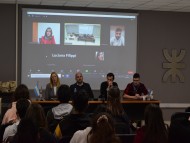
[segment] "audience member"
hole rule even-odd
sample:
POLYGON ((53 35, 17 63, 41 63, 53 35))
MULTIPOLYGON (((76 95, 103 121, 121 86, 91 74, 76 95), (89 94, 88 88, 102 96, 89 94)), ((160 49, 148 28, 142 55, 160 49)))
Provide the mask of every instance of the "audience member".
POLYGON ((122 105, 120 101, 120 91, 118 87, 116 86, 114 86, 109 89, 108 94, 107 104, 106 106, 102 105, 99 106, 95 112, 107 112, 111 115, 114 120, 114 124, 115 128, 117 134, 126 134, 130 133, 130 122, 128 117, 124 110, 122 105))
POLYGON ((115 82, 114 81, 115 76, 114 75, 113 73, 108 73, 107 76, 107 81, 102 82, 100 88, 100 94, 99 98, 102 98, 107 99, 107 93, 109 89, 113 86, 117 86, 119 85, 115 82))
POLYGON ((40 39, 40 44, 56 44, 55 41, 52 30, 52 28, 48 27, 45 32, 45 35, 41 37, 43 38, 40 39))
POLYGON ((60 85, 60 80, 57 73, 56 72, 52 72, 50 76, 50 82, 46 85, 45 94, 45 99, 48 100, 54 99, 57 98, 57 93, 56 95, 57 91, 57 90, 60 85))
POLYGON ((10 143, 39 143, 38 140, 38 129, 37 127, 32 120, 28 118, 25 118, 21 120, 19 126, 18 124, 18 128, 17 131, 15 135, 10 143))
POLYGON ((48 131, 48 127, 45 115, 44 110, 40 104, 31 104, 28 109, 26 113, 25 119, 26 118, 31 119, 33 123, 34 123, 38 130, 39 137, 38 139, 40 143, 55 143, 56 141, 53 135, 48 131))
POLYGON ((88 105, 88 97, 89 95, 84 90, 80 90, 77 96, 74 96, 73 101, 73 109, 71 113, 67 116, 64 117, 60 122, 56 128, 55 133, 56 138, 59 139, 66 137, 72 137, 75 132, 79 130, 82 130, 89 126, 90 122, 90 120, 88 114, 85 113, 85 111, 88 105))
POLYGON ((190 107, 187 107, 185 110, 185 112, 190 112, 190 107))
POLYGON ((96 115, 92 122, 92 127, 87 127, 86 129, 77 131, 73 136, 70 142, 71 143, 120 143, 120 141, 118 137, 116 137, 114 126, 114 122, 109 114, 105 113, 101 113, 96 115))
POLYGON ((141 127, 137 130, 135 138, 134 143, 168 143, 168 133, 167 128, 164 122, 162 112, 159 106, 155 104, 149 104, 145 109, 144 117, 145 119, 145 125, 141 127))
POLYGON ((16 111, 17 115, 17 118, 14 124, 11 125, 6 128, 3 136, 3 141, 6 142, 7 142, 8 137, 12 137, 16 134, 18 125, 19 125, 21 119, 22 120, 25 116, 26 112, 30 104, 30 102, 26 99, 19 99, 16 104, 16 108, 17 112, 16 111))
POLYGON ((94 97, 94 96, 89 83, 85 83, 83 80, 83 76, 81 72, 77 72, 75 75, 75 77, 76 83, 71 85, 70 87, 72 95, 72 99, 74 95, 75 96, 76 96, 80 90, 84 90, 88 93, 89 97, 89 99, 93 99, 94 97))
POLYGON ((122 103, 121 105, 120 91, 118 87, 114 86, 110 88, 108 92, 107 108, 107 112, 111 114, 115 122, 115 127, 117 135, 118 134, 126 134, 130 133, 130 122, 128 117, 123 108, 122 103))
POLYGON ((180 112, 178 115, 178 113, 174 113, 172 116, 169 130, 169 143, 180 143, 178 142, 185 143, 190 143, 190 137, 189 139, 190 131, 190 107, 188 107, 186 108, 184 113, 180 112))
POLYGON ((144 84, 140 82, 140 75, 137 73, 136 72, 133 76, 133 82, 128 84, 125 90, 124 89, 124 93, 123 98, 138 99, 141 99, 142 97, 147 95, 148 93, 148 92, 144 84))
POLYGON ((11 122, 15 122, 17 120, 16 109, 16 102, 20 99, 22 98, 30 100, 29 91, 26 85, 22 84, 21 84, 18 86, 17 87, 14 93, 14 97, 13 97, 14 99, 12 103, 12 107, 6 111, 6 112, 3 118, 2 123, 3 124, 5 124, 11 122))
POLYGON ((29 118, 33 120, 32 121, 38 126, 36 127, 42 127, 47 129, 47 124, 46 117, 44 111, 44 110, 40 104, 31 104, 28 109, 26 113, 25 118, 29 118))
POLYGON ((60 104, 55 107, 54 107, 48 111, 46 118, 47 118, 48 125, 49 129, 52 133, 54 132, 57 125, 61 120, 63 117, 69 114, 70 114, 71 111, 73 107, 72 105, 68 103, 71 97, 71 94, 70 89, 68 85, 61 85, 58 89, 57 93, 58 99, 60 102, 60 104))

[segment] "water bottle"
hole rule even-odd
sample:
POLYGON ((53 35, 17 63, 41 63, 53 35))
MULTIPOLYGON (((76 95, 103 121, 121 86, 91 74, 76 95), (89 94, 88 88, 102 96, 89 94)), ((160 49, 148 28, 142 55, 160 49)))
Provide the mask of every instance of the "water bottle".
POLYGON ((150 89, 148 89, 148 91, 147 100, 151 100, 151 99, 150 95, 152 90, 150 89))
POLYGON ((151 90, 150 95, 150 100, 154 99, 153 98, 153 90, 151 90))

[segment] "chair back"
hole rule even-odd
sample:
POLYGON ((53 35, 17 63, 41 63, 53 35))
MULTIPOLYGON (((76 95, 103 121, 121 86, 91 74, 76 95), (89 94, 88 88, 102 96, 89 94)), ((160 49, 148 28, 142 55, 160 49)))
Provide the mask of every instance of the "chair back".
POLYGON ((116 134, 120 139, 121 143, 133 143, 134 141, 135 135, 137 134, 116 134))
POLYGON ((59 143, 70 143, 70 141, 72 137, 73 136, 65 136, 61 138, 58 142, 59 143))
POLYGON ((190 137, 189 139, 190 131, 190 121, 188 120, 190 116, 190 112, 178 112, 174 113, 171 117, 171 121, 169 129, 169 143, 190 143, 190 137))
POLYGON ((173 114, 172 114, 171 118, 171 122, 177 119, 183 118, 184 119, 189 119, 190 115, 190 112, 177 112, 173 114))
POLYGON ((130 132, 130 127, 127 123, 121 122, 116 122, 115 125, 115 130, 116 134, 129 134, 130 132))

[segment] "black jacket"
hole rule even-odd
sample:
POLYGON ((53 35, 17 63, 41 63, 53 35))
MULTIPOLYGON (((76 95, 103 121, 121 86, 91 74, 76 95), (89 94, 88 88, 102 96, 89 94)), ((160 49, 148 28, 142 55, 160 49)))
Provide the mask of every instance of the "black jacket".
MULTIPOLYGON (((107 99, 107 93, 108 83, 109 82, 105 81, 101 83, 100 90, 100 94, 99 98, 103 98, 107 99)), ((113 86, 117 86, 118 88, 118 84, 115 82, 113 82, 113 86)))
POLYGON ((83 85, 81 86, 80 86, 76 83, 71 85, 70 88, 72 94, 72 98, 73 100, 73 96, 77 95, 77 94, 80 90, 84 90, 88 93, 89 97, 89 99, 93 99, 94 97, 92 90, 89 84, 84 82, 83 81, 83 85))

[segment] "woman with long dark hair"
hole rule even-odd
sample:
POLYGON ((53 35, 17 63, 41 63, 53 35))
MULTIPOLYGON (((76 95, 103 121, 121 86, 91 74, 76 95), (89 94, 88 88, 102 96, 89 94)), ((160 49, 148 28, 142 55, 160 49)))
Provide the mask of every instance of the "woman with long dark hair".
POLYGON ((144 117, 145 119, 145 126, 142 127, 138 129, 135 138, 134 143, 168 143, 168 133, 167 128, 164 122, 162 112, 159 106, 155 104, 149 104, 145 109, 144 117))
POLYGON ((28 109, 25 116, 26 119, 31 119, 33 123, 34 123, 38 130, 38 139, 39 143, 55 143, 56 141, 53 135, 49 132, 46 118, 44 111, 44 110, 40 104, 31 104, 28 109))
POLYGON ((117 134, 129 134, 130 132, 130 121, 126 113, 125 112, 121 103, 120 90, 117 86, 113 86, 109 88, 107 95, 107 104, 99 105, 95 112, 96 113, 105 112, 109 113, 112 117, 114 121, 114 123, 115 129, 117 134))
POLYGON ((115 127, 117 135, 118 134, 126 134, 130 133, 130 122, 128 117, 123 108, 122 103, 121 105, 120 91, 118 87, 116 86, 114 86, 110 88, 108 92, 107 102, 106 111, 107 112, 111 114, 115 122, 115 127))
POLYGON ((121 100, 120 97, 120 91, 118 87, 116 86, 111 87, 108 91, 107 108, 107 109, 112 115, 116 116, 120 116, 124 114, 125 112, 120 101, 121 100))

